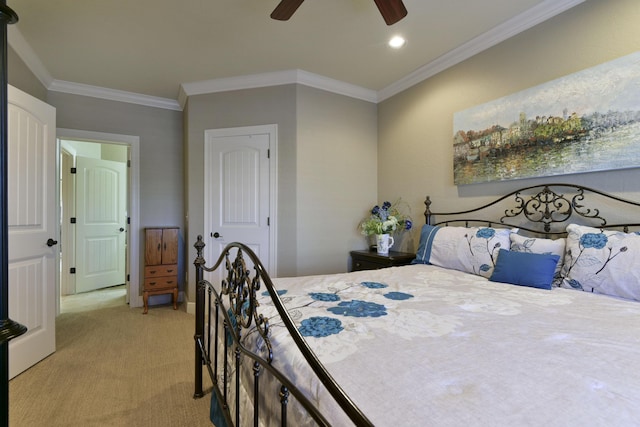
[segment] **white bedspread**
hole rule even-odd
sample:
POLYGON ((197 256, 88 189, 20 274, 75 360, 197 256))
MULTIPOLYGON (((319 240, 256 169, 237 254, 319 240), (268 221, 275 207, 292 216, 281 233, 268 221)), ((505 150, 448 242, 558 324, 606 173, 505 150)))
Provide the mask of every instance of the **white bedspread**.
MULTIPOLYGON (((323 336, 307 336, 308 342, 337 381, 376 426, 640 426, 640 303, 572 290, 556 288, 550 291, 490 282, 485 278, 427 265, 411 265, 380 270, 301 278, 274 279, 283 300, 304 332, 323 336)), ((349 425, 298 357, 275 349, 275 365, 288 372, 295 370, 299 382, 337 426, 349 425)), ((264 297, 261 309, 270 319, 273 339, 277 346, 289 341, 281 336, 284 328, 264 297)))

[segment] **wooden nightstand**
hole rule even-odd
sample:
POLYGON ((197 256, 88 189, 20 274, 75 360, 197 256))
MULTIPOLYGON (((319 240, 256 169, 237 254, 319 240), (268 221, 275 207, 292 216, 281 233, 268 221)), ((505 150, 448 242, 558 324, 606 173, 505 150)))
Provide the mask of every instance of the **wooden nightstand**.
POLYGON ((351 272, 352 271, 373 270, 395 266, 400 266, 410 264, 415 258, 415 254, 411 253, 390 251, 388 256, 379 255, 374 251, 364 250, 350 251, 352 262, 351 272))

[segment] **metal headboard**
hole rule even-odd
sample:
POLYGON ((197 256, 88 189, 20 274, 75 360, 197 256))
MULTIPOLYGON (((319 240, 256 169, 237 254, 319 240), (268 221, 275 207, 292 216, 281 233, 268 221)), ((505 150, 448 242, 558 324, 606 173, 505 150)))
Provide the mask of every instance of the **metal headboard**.
POLYGON ((572 222, 603 229, 620 229, 626 232, 633 227, 640 227, 640 222, 609 223, 602 212, 602 207, 608 204, 621 207, 640 207, 640 203, 619 197, 587 187, 571 184, 558 183, 532 186, 519 189, 477 208, 455 212, 432 212, 431 207, 432 200, 427 196, 425 201, 426 209, 424 214, 427 225, 461 225, 468 226, 477 225, 518 228, 522 231, 550 238, 566 236, 565 227, 572 222), (503 215, 496 214, 499 208, 503 209, 503 215))

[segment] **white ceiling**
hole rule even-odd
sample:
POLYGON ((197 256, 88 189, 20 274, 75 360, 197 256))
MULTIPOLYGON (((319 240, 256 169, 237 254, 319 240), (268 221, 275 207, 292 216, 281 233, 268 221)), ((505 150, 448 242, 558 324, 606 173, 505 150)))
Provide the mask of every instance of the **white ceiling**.
POLYGON ((372 0, 306 0, 289 21, 275 21, 268 16, 280 0, 10 0, 6 3, 19 15, 19 22, 9 27, 9 43, 48 89, 80 93, 156 98, 170 106, 186 95, 218 90, 231 86, 267 85, 271 82, 302 81, 320 86, 332 84, 365 99, 380 100, 568 9, 585 0, 404 0, 409 16, 392 26, 386 26, 372 0), (388 39, 397 33, 409 40, 402 50, 393 50, 387 46, 388 39))

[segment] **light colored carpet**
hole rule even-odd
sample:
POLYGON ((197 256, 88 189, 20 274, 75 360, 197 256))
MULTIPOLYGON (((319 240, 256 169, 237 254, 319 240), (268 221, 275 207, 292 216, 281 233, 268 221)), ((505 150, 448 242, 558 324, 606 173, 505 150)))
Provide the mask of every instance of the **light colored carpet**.
POLYGON ((62 296, 61 300, 60 309, 61 313, 88 311, 104 308, 126 305, 126 289, 125 285, 119 285, 84 293, 62 296))
MULTIPOLYGON (((174 311, 171 306, 151 306, 147 315, 142 315, 142 309, 131 309, 123 303, 94 310, 79 309, 61 314, 56 320, 57 352, 9 382, 10 422, 11 427, 66 426, 212 426, 208 419, 210 393, 199 399, 193 399, 194 340, 194 317, 180 309, 174 311)), ((206 389, 210 392, 211 383, 205 373, 206 389)))

